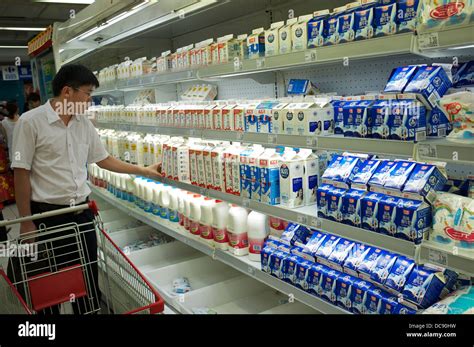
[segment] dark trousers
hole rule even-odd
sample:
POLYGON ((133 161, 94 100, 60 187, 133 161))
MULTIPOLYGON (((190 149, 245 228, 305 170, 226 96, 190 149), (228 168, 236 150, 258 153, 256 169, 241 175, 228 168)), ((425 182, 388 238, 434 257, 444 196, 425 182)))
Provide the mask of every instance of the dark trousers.
MULTIPOLYGON (((100 292, 98 283, 97 246, 97 237, 92 223, 94 216, 91 210, 87 209, 77 214, 72 213, 34 220, 34 222, 40 234, 35 239, 45 248, 49 251, 42 253, 43 249, 39 249, 39 253, 44 255, 46 253, 45 260, 40 261, 56 271, 62 268, 79 264, 80 253, 78 249, 78 245, 82 246, 84 258, 86 264, 84 273, 85 277, 88 296, 76 299, 71 303, 75 314, 82 314, 94 311, 99 308, 100 298, 100 292), (50 235, 41 235, 45 227, 49 228, 66 224, 75 223, 80 226, 80 240, 76 240, 74 229, 70 228, 50 235), (58 236, 64 236, 64 239, 58 240, 58 236), (55 250, 53 256, 51 250, 55 250), (55 240, 48 242, 52 238, 55 240)), ((35 202, 31 202, 31 210, 32 214, 36 214, 63 208, 69 206, 54 205, 35 202)), ((59 306, 53 306, 43 310, 38 314, 59 314, 59 306)), ((21 274, 12 261, 13 265, 8 269, 15 272, 17 279, 21 274)), ((30 276, 35 274, 35 269, 28 269, 28 264, 25 269, 29 272, 30 276)), ((20 294, 24 295, 24 290, 20 286, 19 290, 20 294)))
MULTIPOLYGON (((8 237, 7 236, 7 228, 3 226, 4 227, 0 227, 0 242, 4 242, 7 241, 8 237)), ((0 221, 2 221, 4 220, 3 211, 0 210, 0 221)))

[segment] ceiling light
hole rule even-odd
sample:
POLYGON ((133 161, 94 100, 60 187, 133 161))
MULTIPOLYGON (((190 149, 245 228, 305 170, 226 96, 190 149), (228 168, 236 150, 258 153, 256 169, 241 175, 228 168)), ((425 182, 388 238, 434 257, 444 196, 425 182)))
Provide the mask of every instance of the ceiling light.
POLYGON ((54 3, 73 4, 91 4, 95 2, 95 0, 34 0, 34 2, 41 3, 54 3))
POLYGON ((464 45, 466 46, 461 46, 449 48, 451 50, 458 50, 463 49, 474 48, 474 45, 464 45))
POLYGON ((28 27, 0 27, 0 30, 17 31, 43 31, 47 28, 28 27))
POLYGON ((13 46, 0 46, 0 49, 26 49, 29 47, 27 46, 15 46, 11 45, 13 46))

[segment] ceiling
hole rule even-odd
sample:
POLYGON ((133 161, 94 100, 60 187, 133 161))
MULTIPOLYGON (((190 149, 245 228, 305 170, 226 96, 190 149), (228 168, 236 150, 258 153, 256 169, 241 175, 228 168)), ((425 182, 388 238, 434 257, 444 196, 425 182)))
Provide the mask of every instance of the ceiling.
MULTIPOLYGON (((70 18, 72 11, 78 12, 88 5, 70 4, 46 3, 38 3, 33 0, 0 0, 0 27, 45 27, 55 22, 63 22, 70 18)), ((39 33, 36 31, 8 31, 0 30, 0 46, 7 45, 23 46, 27 45, 28 41, 39 33)), ((28 60, 27 49, 0 49, 0 62, 13 64, 15 57, 20 56, 23 62, 28 60)))

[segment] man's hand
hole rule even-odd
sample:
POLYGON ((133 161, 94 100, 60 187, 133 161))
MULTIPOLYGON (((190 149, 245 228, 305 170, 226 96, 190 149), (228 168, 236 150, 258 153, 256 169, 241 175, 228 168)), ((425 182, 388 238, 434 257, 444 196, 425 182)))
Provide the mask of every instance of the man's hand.
MULTIPOLYGON (((29 233, 37 230, 36 226, 35 225, 32 221, 28 221, 26 222, 22 222, 20 226, 20 236, 23 237, 24 237, 29 233)), ((25 241, 27 243, 31 243, 35 241, 31 234, 25 241)))
POLYGON ((161 164, 155 164, 144 168, 144 172, 143 175, 147 177, 153 178, 162 176, 161 170, 162 168, 161 164))

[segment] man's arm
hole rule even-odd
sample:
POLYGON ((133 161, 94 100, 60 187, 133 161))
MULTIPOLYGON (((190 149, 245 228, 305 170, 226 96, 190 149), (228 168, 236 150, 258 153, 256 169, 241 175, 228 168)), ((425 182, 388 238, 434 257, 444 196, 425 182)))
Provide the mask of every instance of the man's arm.
POLYGON ((97 162, 97 165, 103 169, 119 173, 140 175, 150 177, 155 177, 160 176, 161 170, 161 165, 157 164, 148 167, 144 167, 127 163, 117 159, 109 155, 107 158, 101 161, 97 162))
MULTIPOLYGON (((14 181, 16 202, 20 217, 31 216, 31 208, 30 204, 31 198, 31 193, 30 172, 29 170, 18 168, 14 168, 14 181)), ((20 235, 25 233, 36 230, 35 224, 31 221, 21 223, 20 230, 20 235)))

